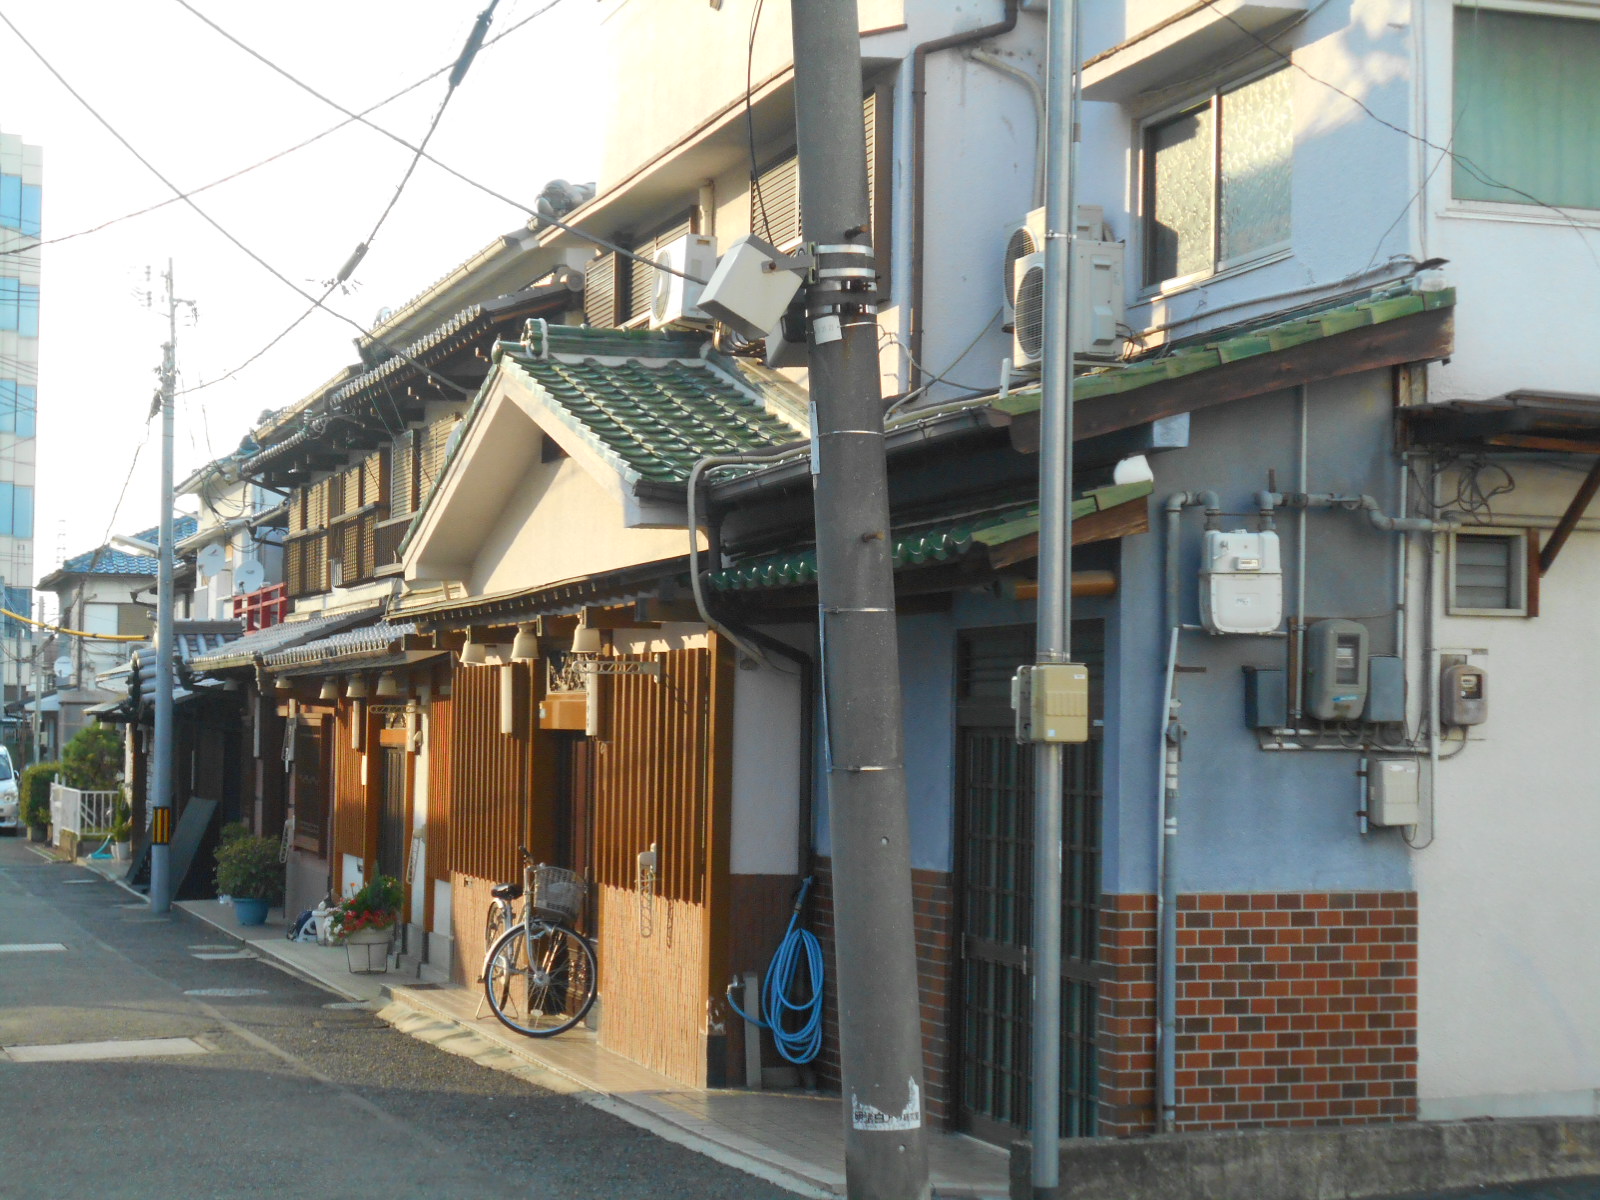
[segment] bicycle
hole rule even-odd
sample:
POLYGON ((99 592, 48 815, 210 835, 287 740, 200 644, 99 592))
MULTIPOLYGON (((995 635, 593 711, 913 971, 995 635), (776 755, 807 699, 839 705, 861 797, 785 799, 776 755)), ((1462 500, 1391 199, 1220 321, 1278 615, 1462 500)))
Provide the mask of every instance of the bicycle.
POLYGON ((572 1028, 585 1018, 597 994, 597 968, 592 946, 572 926, 580 911, 586 888, 582 877, 571 871, 535 862, 523 847, 523 884, 499 883, 490 891, 495 902, 486 921, 486 933, 498 925, 502 931, 488 947, 482 974, 485 999, 497 1019, 513 1031, 532 1037, 550 1037, 572 1028), (516 917, 514 906, 517 899, 525 899, 520 919, 516 917))

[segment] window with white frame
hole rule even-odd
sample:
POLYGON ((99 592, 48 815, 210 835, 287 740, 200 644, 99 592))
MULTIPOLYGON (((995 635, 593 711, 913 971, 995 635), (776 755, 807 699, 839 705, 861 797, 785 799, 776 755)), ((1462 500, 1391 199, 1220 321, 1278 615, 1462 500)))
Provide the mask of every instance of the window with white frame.
POLYGON ((1552 14, 1546 5, 1458 4, 1454 14, 1453 196, 1460 200, 1600 209, 1600 13, 1599 7, 1589 16, 1552 14))
POLYGON ((1143 128, 1140 180, 1143 252, 1142 282, 1146 288, 1203 275, 1267 256, 1288 246, 1290 237, 1290 194, 1293 135, 1290 70, 1286 66, 1240 84, 1215 90, 1201 101, 1150 120, 1143 128))
POLYGON ((1451 535, 1447 603, 1447 611, 1453 615, 1525 616, 1529 614, 1528 541, 1524 530, 1459 530, 1451 535))

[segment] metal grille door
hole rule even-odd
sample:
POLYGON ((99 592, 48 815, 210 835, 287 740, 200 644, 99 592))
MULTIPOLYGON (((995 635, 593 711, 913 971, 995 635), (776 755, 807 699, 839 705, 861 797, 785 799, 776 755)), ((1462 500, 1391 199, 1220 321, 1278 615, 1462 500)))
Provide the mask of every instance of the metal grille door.
MULTIPOLYGON (((959 819, 962 976, 959 1045, 960 1108, 963 1125, 978 1136, 1004 1143, 1028 1125, 1029 1061, 1033 750, 1015 743, 1008 684, 1016 666, 1034 657, 1031 626, 972 632, 961 639, 958 677, 959 819)), ((1100 801, 1100 744, 1096 741, 1068 749, 1064 791, 1062 1136, 1084 1136, 1094 1133, 1095 1091, 1094 1043, 1100 801)), ((1073 630, 1074 657, 1089 664, 1097 685, 1102 656, 1099 622, 1077 622, 1073 630)), ((1091 712, 1099 712, 1097 687, 1091 712)))

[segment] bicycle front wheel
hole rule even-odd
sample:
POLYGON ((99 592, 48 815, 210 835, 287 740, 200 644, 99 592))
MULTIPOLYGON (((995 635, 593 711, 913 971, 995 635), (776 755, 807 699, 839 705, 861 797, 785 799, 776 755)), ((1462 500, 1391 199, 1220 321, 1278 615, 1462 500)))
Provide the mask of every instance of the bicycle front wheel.
POLYGON ((493 1014, 508 1028, 531 1037, 550 1037, 572 1028, 584 1018, 595 999, 597 983, 595 958, 587 942, 573 931, 539 921, 530 928, 518 925, 504 933, 490 950, 484 970, 484 991, 493 1014))

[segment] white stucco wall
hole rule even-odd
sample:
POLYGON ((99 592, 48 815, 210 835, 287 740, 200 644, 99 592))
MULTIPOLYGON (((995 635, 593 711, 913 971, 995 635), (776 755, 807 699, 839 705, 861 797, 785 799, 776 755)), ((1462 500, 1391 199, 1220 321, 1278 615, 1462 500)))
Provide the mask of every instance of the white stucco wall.
POLYGON ((472 593, 479 595, 549 583, 633 563, 652 561, 688 553, 686 531, 627 529, 622 506, 613 492, 600 486, 584 469, 567 458, 555 464, 533 464, 505 499, 505 507, 491 518, 492 523, 468 582, 472 593))
POLYGON ((788 663, 789 671, 770 666, 736 672, 735 682, 733 789, 730 869, 733 874, 791 874, 799 871, 799 831, 801 763, 800 677, 788 663))
MULTIPOLYGON (((1585 752, 1600 736, 1600 639, 1595 636, 1592 599, 1600 590, 1600 530, 1574 534, 1542 581, 1539 617, 1441 617, 1437 640, 1444 653, 1474 650, 1471 661, 1488 669, 1489 718, 1473 730, 1463 753, 1440 764, 1436 790, 1434 840, 1412 856, 1419 901, 1419 1082, 1423 1116, 1458 1117, 1600 1112, 1600 891, 1594 848, 1600 845, 1600 779, 1585 752)), ((1516 491, 1495 501, 1496 517, 1508 525, 1553 523, 1579 482, 1575 473, 1513 463, 1516 491)))

